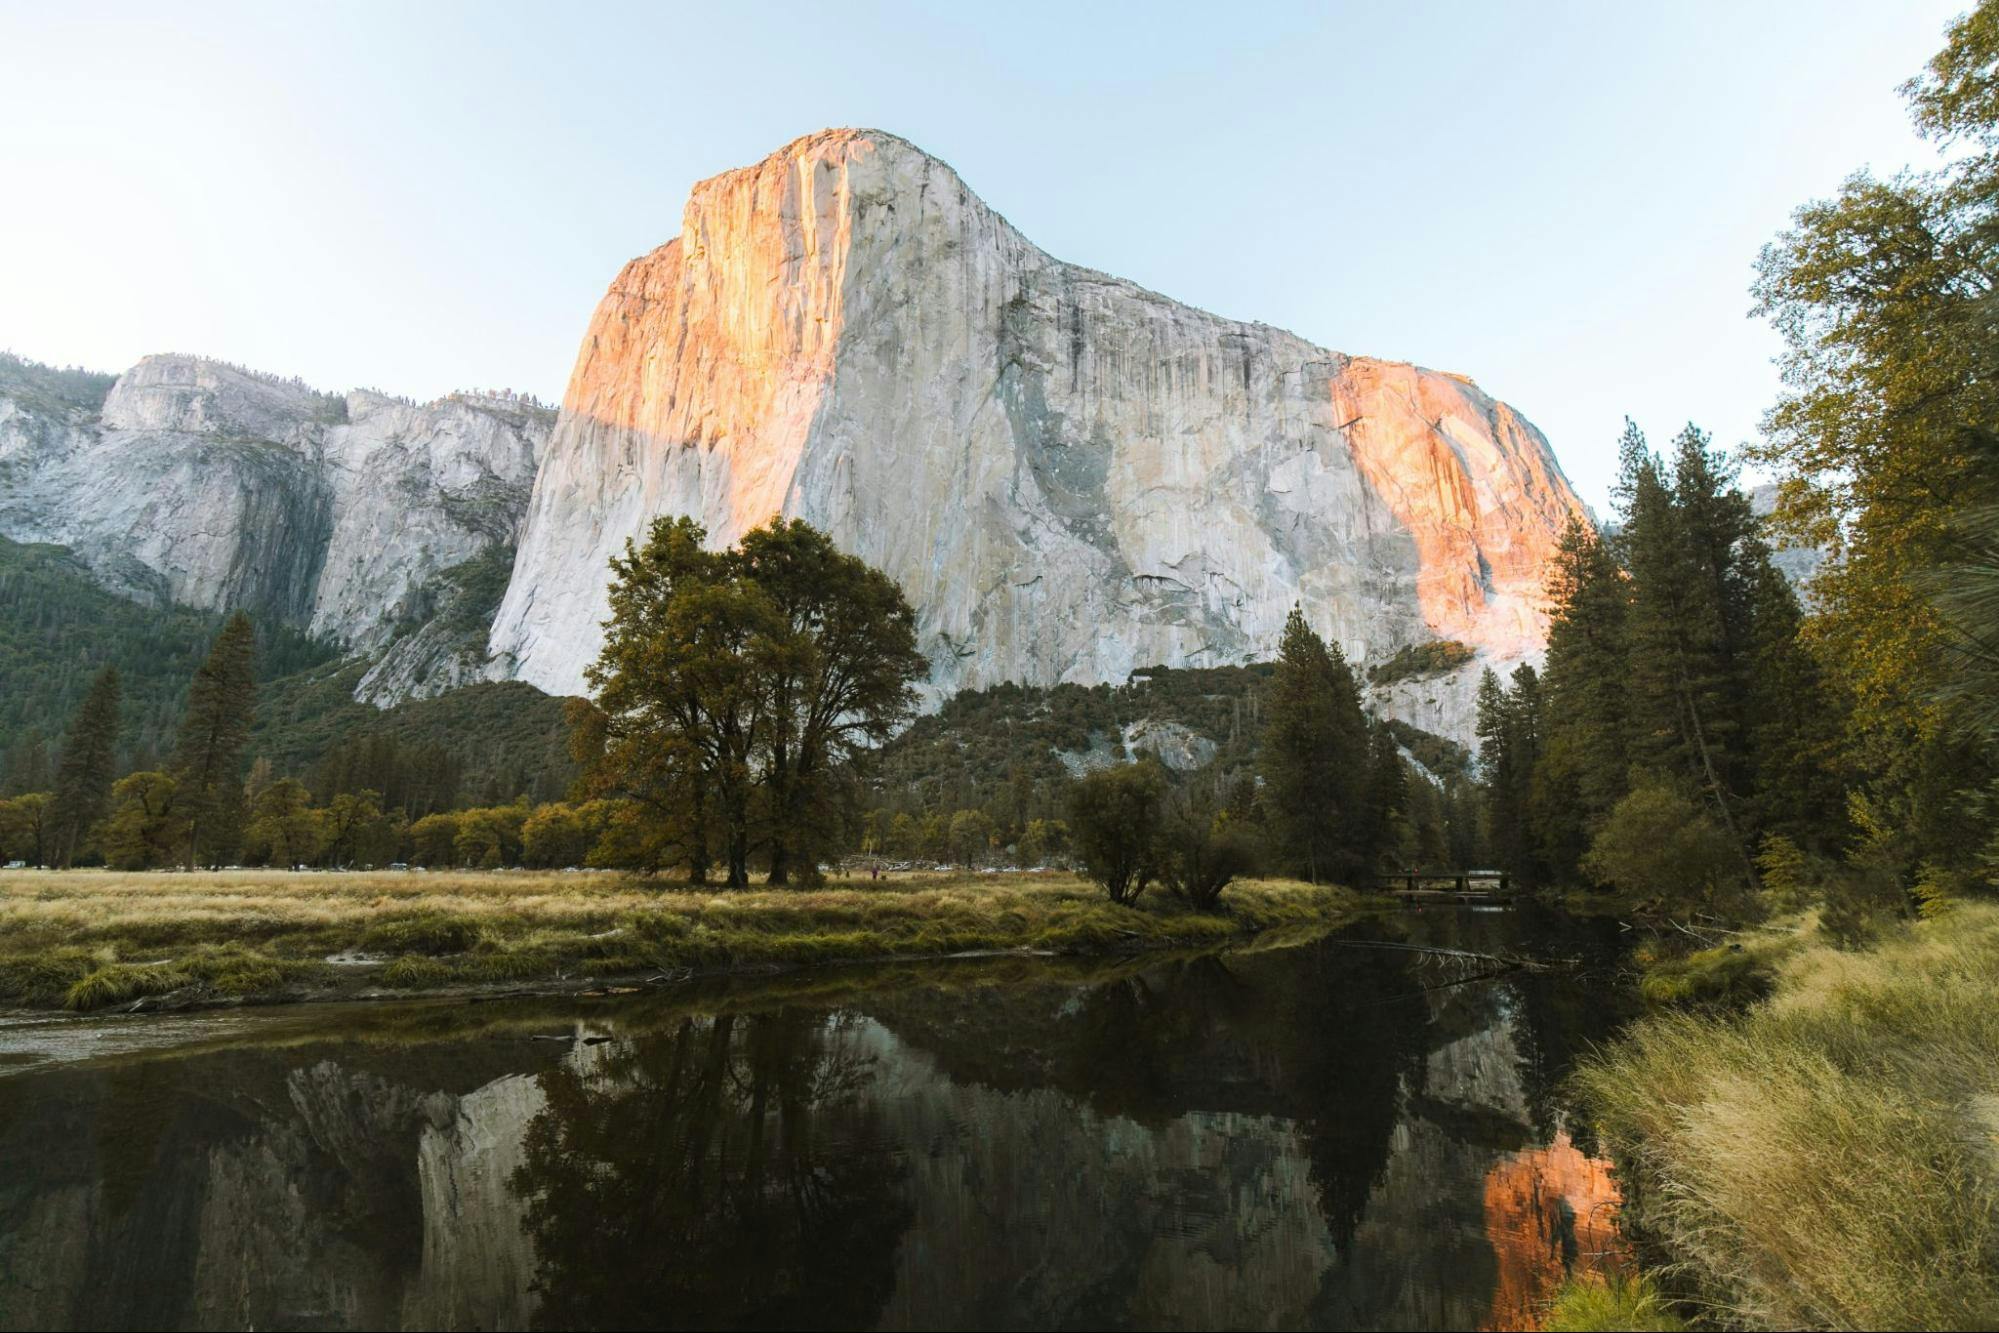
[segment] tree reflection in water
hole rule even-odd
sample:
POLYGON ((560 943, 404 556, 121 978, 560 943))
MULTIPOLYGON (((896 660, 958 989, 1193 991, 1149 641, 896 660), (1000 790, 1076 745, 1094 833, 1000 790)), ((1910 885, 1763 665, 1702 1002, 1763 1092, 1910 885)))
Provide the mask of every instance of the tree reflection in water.
MULTIPOLYGON (((1266 954, 1210 955, 1150 965, 1082 989, 998 984, 969 992, 895 996, 869 1009, 904 1042, 929 1054, 952 1080, 1010 1092, 1052 1086, 1099 1111, 1155 1128, 1193 1112, 1236 1113, 1292 1120, 1303 1133, 1329 1234, 1336 1245, 1346 1244, 1383 1169, 1399 1114, 1400 1091, 1425 1047, 1431 1024, 1423 979, 1404 952, 1318 945, 1266 954)), ((1380 941, 1384 932, 1364 925, 1343 933, 1343 940, 1380 941)))
POLYGON ((782 1010, 765 1014, 683 1019, 674 1030, 606 1048, 601 1059, 581 1058, 540 1075, 547 1105, 526 1130, 524 1162, 510 1184, 523 1197, 539 1263, 535 1284, 542 1328, 866 1326, 874 1322, 892 1287, 895 1248, 909 1220, 904 1170, 860 1093, 875 1059, 852 1048, 845 1023, 804 1011, 782 1010))
POLYGON ((1526 1321, 1572 1267, 1616 1267, 1615 1187, 1585 1143, 1566 1138, 1559 1083, 1574 1053, 1616 1024, 1600 973, 1616 961, 1616 928, 1540 922, 1524 912, 1423 914, 1360 923, 1314 943, 1203 956, 1081 960, 1001 959, 854 970, 607 1000, 382 1012, 372 1040, 341 1025, 223 1038, 216 1047, 30 1071, 0 1081, 0 1328, 191 1327, 1465 1327, 1526 1321), (1585 971, 1493 972, 1494 950, 1591 959, 1585 971), (580 1022, 617 1040, 558 1050, 527 1033, 580 1022))

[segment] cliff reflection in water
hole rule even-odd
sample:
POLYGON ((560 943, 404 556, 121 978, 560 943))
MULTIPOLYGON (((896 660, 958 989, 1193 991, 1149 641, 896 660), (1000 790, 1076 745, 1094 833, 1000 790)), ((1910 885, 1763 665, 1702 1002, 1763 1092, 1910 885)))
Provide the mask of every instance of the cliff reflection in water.
POLYGON ((1515 918, 1452 913, 1265 952, 1088 966, 1015 961, 790 982, 788 996, 727 988, 702 996, 503 1009, 385 1031, 14 1075, 0 1080, 0 1328, 127 1325, 261 1327, 1054 1326, 1460 1327, 1521 1325, 1568 1266, 1614 1251, 1615 1186, 1561 1131, 1552 1089, 1576 1040, 1604 1035, 1609 1019, 1565 976, 1476 979, 1481 966, 1388 948, 1408 929, 1457 947, 1511 943, 1515 918), (572 1041, 532 1041, 565 1025, 572 1041))

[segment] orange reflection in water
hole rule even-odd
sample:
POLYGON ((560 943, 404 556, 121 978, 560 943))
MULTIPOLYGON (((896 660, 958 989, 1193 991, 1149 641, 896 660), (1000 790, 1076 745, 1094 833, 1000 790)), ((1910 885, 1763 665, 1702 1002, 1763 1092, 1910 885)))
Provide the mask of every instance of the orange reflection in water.
POLYGON ((1632 1254, 1615 1227, 1621 1196, 1606 1159, 1589 1157, 1575 1147, 1564 1130, 1546 1147, 1525 1149, 1501 1160, 1485 1175, 1484 1214, 1486 1233, 1497 1259, 1498 1273, 1492 1308, 1480 1328, 1494 1330, 1536 1329, 1556 1289, 1572 1271, 1629 1272, 1632 1254))

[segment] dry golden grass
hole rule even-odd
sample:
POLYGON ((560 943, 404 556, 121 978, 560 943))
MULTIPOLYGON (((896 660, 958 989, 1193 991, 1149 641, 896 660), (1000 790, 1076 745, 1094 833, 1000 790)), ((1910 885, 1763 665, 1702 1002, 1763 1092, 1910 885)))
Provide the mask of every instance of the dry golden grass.
POLYGON ((1912 926, 1865 953, 1842 952, 1810 939, 1780 956, 1773 998, 1732 1019, 1679 1013, 1650 1017, 1578 1074, 1582 1089, 1613 1146, 1636 1173, 1634 1217, 1679 1259, 1681 1274, 1727 1323, 1770 1328, 1991 1328, 1999 1322, 1999 994, 1999 908, 1965 904, 1945 917, 1912 926))
POLYGON ((602 874, 552 872, 330 873, 267 871, 140 874, 0 871, 0 1000, 85 1008, 189 987, 231 996, 352 989, 359 982, 406 988, 612 976, 659 969, 709 969, 1003 949, 1085 952, 1219 940, 1266 928, 1330 922, 1355 903, 1345 891, 1280 881, 1252 881, 1230 887, 1220 913, 1197 913, 1156 890, 1134 908, 1112 906, 1094 886, 1067 874, 897 875, 878 881, 836 879, 817 889, 723 891, 602 874))

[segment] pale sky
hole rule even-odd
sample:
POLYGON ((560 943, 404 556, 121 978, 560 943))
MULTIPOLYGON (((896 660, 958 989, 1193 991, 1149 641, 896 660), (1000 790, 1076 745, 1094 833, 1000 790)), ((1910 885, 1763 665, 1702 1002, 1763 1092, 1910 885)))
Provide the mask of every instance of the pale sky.
POLYGON ((675 234, 688 186, 826 125, 870 126, 899 133, 953 164, 974 190, 1044 249, 1227 316, 1271 323, 1333 348, 1467 373, 1541 425, 1584 498, 1603 507, 1622 418, 1631 414, 1661 443, 1690 418, 1728 445, 1750 437, 1777 392, 1774 335, 1747 314, 1754 256, 1800 202, 1832 192, 1853 169, 1930 161, 1894 89, 1932 54, 1964 0, 1687 0, 1666 5, 1431 3, 1252 5, 544 4, 110 4, 0 0, 0 347, 45 361, 119 370, 150 351, 202 352, 339 390, 363 384, 425 399, 457 387, 507 387, 559 399, 592 307, 621 263, 675 234))

